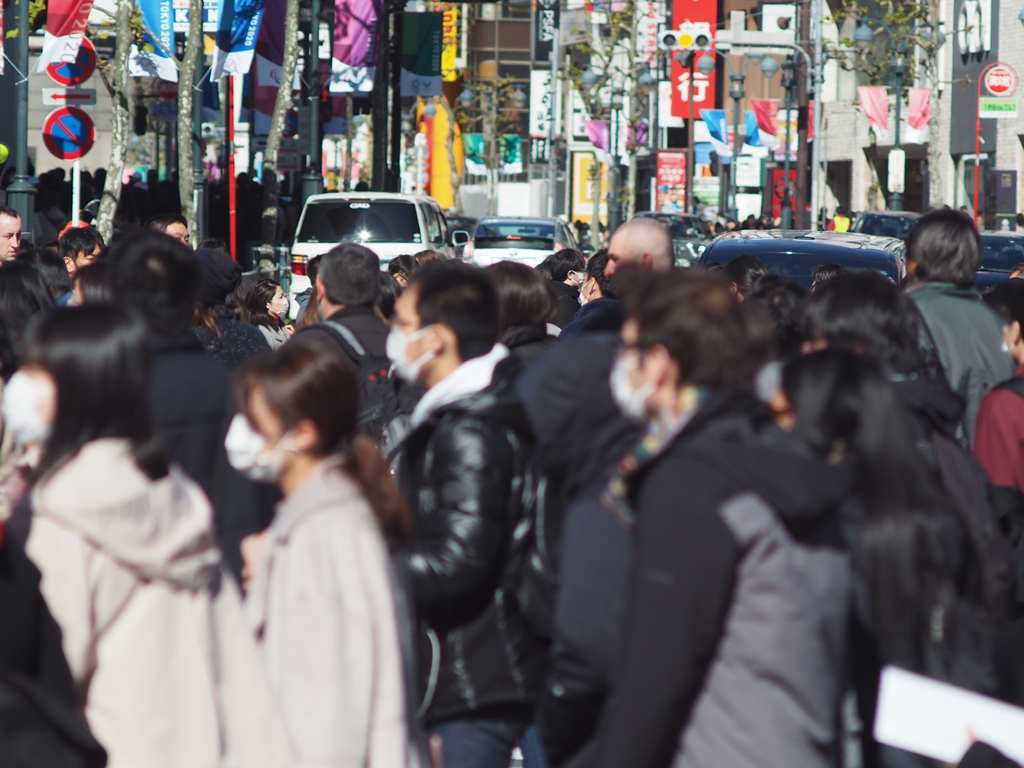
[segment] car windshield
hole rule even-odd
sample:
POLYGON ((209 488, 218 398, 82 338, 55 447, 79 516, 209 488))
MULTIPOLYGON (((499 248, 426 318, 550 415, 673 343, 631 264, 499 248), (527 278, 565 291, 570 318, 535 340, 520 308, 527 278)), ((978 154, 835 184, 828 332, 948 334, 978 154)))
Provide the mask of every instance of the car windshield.
POLYGON ((916 219, 908 217, 895 216, 863 215, 859 222, 856 231, 864 234, 877 235, 905 239, 916 224, 916 219))
POLYGON ((981 269, 985 271, 1011 272, 1018 265, 1024 263, 1024 237, 1019 238, 1013 237, 983 237, 984 247, 981 269))
MULTIPOLYGON (((838 253, 831 251, 823 253, 788 253, 757 250, 751 253, 761 259, 770 272, 780 275, 796 282, 809 289, 813 282, 813 270, 819 265, 829 263, 839 264, 850 271, 863 271, 872 270, 883 274, 895 283, 899 283, 903 276, 897 272, 898 259, 886 259, 883 254, 877 253, 871 256, 853 253, 838 253)), ((733 248, 726 251, 720 248, 705 253, 703 265, 725 264, 745 252, 733 248)))
POLYGON ((555 242, 555 227, 553 223, 537 222, 514 222, 487 221, 478 223, 474 237, 476 248, 489 248, 553 250, 555 242))
POLYGON ((311 202, 307 207, 298 236, 298 242, 325 243, 358 242, 363 243, 386 243, 390 242, 421 243, 421 237, 414 203, 398 201, 346 201, 311 202))
POLYGON ((649 216, 644 218, 651 218, 657 220, 667 228, 673 240, 706 239, 706 233, 699 220, 695 219, 664 215, 665 216, 649 216))

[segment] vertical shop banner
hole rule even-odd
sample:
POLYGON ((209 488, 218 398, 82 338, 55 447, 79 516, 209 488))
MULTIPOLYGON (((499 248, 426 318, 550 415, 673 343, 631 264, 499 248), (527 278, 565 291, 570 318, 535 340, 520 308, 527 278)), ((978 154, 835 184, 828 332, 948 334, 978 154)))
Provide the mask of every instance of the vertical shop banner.
POLYGON ((549 61, 553 48, 555 30, 559 28, 560 20, 560 13, 559 0, 536 0, 536 8, 534 13, 533 36, 533 61, 549 61))
POLYGON ((658 33, 665 21, 666 0, 638 0, 638 13, 639 17, 637 31, 641 59, 649 64, 652 70, 656 69, 660 51, 658 43, 658 33))
MULTIPOLYGON (((949 152, 954 158, 964 154, 973 155, 975 150, 975 135, 978 104, 977 85, 982 71, 990 64, 999 60, 1000 28, 1000 0, 958 0, 953 6, 955 16, 946 26, 957 32, 947 34, 952 44, 952 81, 971 83, 970 87, 951 87, 951 115, 956 117, 949 121, 950 135, 949 152)), ((982 120, 982 151, 989 153, 993 162, 997 135, 995 120, 982 120)), ((1020 30, 1019 26, 1011 36, 1010 45, 1016 45, 1020 30)))
POLYGON ((555 132, 557 136, 561 133, 561 111, 559 107, 562 102, 562 80, 557 80, 552 89, 552 73, 550 69, 545 70, 533 69, 530 74, 530 96, 529 135, 534 138, 548 138, 550 131, 552 118, 555 120, 555 132))
POLYGON ((433 97, 440 96, 442 92, 441 63, 443 43, 443 13, 410 13, 406 12, 401 17, 402 28, 402 45, 401 96, 406 97, 433 97))
POLYGON ((485 148, 484 135, 474 133, 472 134, 462 134, 465 160, 465 168, 467 174, 480 176, 487 175, 487 166, 485 154, 485 148))
POLYGON ((143 44, 141 48, 133 44, 129 62, 129 72, 132 77, 156 77, 171 82, 178 82, 178 71, 174 60, 170 54, 174 49, 173 17, 172 0, 139 0, 138 5, 146 31, 143 44))
POLYGON ((686 188, 687 182, 686 152, 660 151, 657 156, 656 184, 657 196, 657 210, 662 212, 681 213, 686 212, 686 188))
POLYGON ((44 72, 49 64, 55 62, 75 62, 81 42, 85 34, 89 15, 93 5, 92 0, 50 0, 47 4, 47 19, 43 47, 38 63, 37 72, 44 72))
POLYGON ((262 18, 264 14, 265 0, 221 0, 219 8, 215 47, 212 62, 211 80, 217 81, 224 75, 237 75, 247 73, 251 67, 262 18))
MULTIPOLYGON (((671 60, 671 81, 673 85, 672 100, 672 114, 677 117, 686 118, 691 115, 691 98, 692 100, 692 113, 695 117, 702 110, 716 108, 716 74, 713 70, 707 77, 694 68, 694 83, 689 83, 689 68, 684 68, 672 55, 671 60)), ((677 30, 683 23, 708 24, 711 31, 718 27, 718 0, 673 0, 672 12, 673 26, 677 30)))
POLYGON ((443 10, 443 46, 441 56, 441 73, 443 82, 456 82, 458 78, 459 47, 461 40, 460 9, 459 5, 448 5, 443 10))
POLYGON ((335 11, 335 20, 330 91, 339 93, 372 92, 375 73, 379 16, 379 3, 375 0, 336 0, 335 11))

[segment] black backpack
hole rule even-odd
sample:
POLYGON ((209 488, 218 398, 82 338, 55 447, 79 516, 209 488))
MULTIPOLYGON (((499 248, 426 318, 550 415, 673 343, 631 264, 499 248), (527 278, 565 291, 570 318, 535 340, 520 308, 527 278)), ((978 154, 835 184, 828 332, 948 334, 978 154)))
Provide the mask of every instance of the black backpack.
POLYGON ((328 320, 319 325, 339 337, 344 347, 351 349, 358 361, 357 374, 360 384, 360 401, 357 424, 359 431, 371 438, 386 457, 390 455, 409 431, 409 416, 402 412, 396 383, 389 375, 391 364, 387 357, 370 355, 349 328, 337 322, 328 320))

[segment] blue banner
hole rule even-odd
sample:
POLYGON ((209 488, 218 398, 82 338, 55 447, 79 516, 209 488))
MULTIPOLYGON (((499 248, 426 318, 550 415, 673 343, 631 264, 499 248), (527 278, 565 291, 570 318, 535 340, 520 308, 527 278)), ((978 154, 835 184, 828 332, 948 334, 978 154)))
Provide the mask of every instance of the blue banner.
POLYGON ((137 4, 146 30, 143 46, 139 47, 134 46, 129 61, 129 71, 132 76, 141 77, 158 77, 166 81, 177 82, 177 68, 171 54, 174 49, 174 41, 172 0, 139 0, 137 4))
POLYGON ((224 75, 239 75, 248 73, 252 64, 260 26, 264 14, 265 0, 220 0, 218 27, 216 35, 216 47, 214 51, 211 78, 217 80, 224 75))

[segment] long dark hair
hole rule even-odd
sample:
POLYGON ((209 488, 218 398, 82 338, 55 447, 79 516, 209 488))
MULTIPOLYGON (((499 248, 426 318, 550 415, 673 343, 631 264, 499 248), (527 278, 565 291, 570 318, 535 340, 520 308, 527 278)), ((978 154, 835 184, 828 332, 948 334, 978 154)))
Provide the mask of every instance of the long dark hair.
POLYGON ((937 491, 910 436, 911 430, 898 395, 877 361, 842 349, 830 349, 794 359, 783 369, 782 386, 795 414, 794 433, 820 453, 835 461, 846 459, 858 474, 859 514, 855 517, 854 560, 865 589, 866 618, 884 660, 925 672, 929 644, 936 642, 936 619, 939 643, 948 641, 956 596, 954 555, 951 537, 952 515, 937 491))
POLYGON ((55 303, 43 278, 37 269, 30 264, 22 262, 7 263, 0 271, 0 372, 5 380, 9 379, 20 363, 22 343, 26 328, 34 317, 51 313, 55 308, 55 303))
POLYGON ((260 278, 252 283, 245 293, 242 305, 245 311, 248 322, 257 327, 262 326, 270 328, 280 328, 281 322, 270 315, 267 306, 274 296, 277 289, 281 287, 279 283, 269 278, 260 278))
POLYGON ((124 438, 130 441, 136 465, 152 480, 168 474, 168 463, 153 430, 149 401, 151 359, 145 325, 121 309, 107 304, 62 310, 47 317, 30 328, 25 347, 25 363, 39 366, 54 378, 57 391, 57 408, 52 431, 36 476, 44 477, 72 458, 88 443, 101 438, 124 438))
POLYGON ((411 516, 386 463, 371 439, 357 432, 358 384, 351 366, 336 348, 321 343, 300 341, 287 344, 271 353, 255 358, 243 368, 237 381, 236 396, 239 410, 251 419, 250 404, 252 392, 259 390, 287 431, 306 418, 316 425, 320 439, 313 453, 324 457, 339 454, 343 457, 345 471, 358 483, 374 511, 384 537, 392 551, 401 548, 410 538, 412 530, 411 516))

